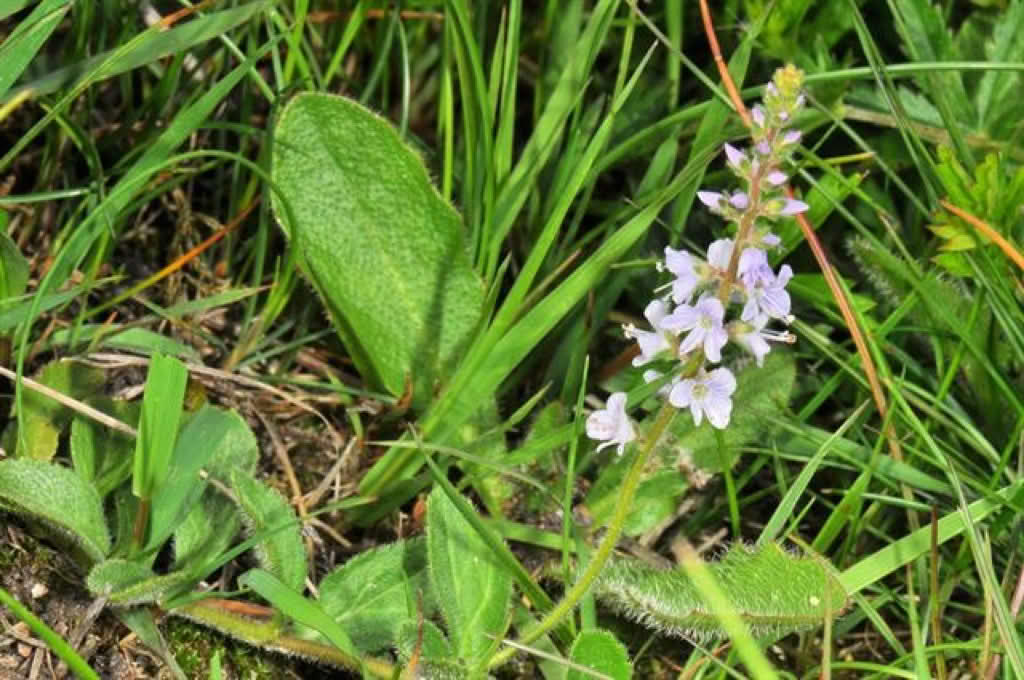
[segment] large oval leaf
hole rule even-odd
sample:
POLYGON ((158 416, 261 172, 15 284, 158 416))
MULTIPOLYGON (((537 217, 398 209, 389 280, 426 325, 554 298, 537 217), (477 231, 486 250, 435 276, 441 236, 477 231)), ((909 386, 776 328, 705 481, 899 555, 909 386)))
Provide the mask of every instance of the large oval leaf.
POLYGON ((67 468, 42 461, 27 459, 9 459, 0 461, 0 507, 44 521, 80 547, 90 559, 97 562, 103 559, 110 549, 110 536, 105 522, 101 500, 95 487, 67 468))
POLYGON ((422 407, 428 402, 437 381, 450 373, 481 314, 484 286, 471 267, 460 216, 437 192, 420 157, 401 138, 389 123, 353 101, 337 96, 310 93, 297 96, 287 105, 276 128, 272 164, 273 178, 282 195, 274 197, 275 213, 297 248, 307 277, 322 298, 341 337, 361 372, 395 396, 412 389, 413 406, 422 407))

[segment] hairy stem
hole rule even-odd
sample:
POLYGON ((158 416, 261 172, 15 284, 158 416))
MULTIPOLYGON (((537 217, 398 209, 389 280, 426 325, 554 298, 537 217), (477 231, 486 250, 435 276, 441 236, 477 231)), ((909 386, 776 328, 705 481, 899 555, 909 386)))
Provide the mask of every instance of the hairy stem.
POLYGON ((618 501, 604 537, 595 552, 586 569, 579 579, 558 604, 535 626, 524 633, 515 647, 507 647, 494 655, 487 666, 493 669, 505 663, 519 651, 518 646, 531 644, 559 624, 566 616, 570 614, 589 589, 610 557, 617 543, 630 510, 646 464, 657 443, 675 415, 676 410, 667 400, 661 408, 647 435, 644 445, 637 451, 620 491, 618 501))

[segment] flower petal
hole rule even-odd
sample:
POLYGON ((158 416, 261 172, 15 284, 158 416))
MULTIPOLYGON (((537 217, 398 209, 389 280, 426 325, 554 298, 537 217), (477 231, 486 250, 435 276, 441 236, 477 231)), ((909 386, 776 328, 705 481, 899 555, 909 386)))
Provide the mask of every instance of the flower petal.
POLYGON ((728 143, 724 143, 724 148, 729 164, 737 168, 739 168, 745 158, 745 154, 735 147, 728 143))
POLYGON ((723 195, 719 192, 703 191, 698 191, 697 196, 700 201, 710 209, 715 210, 719 208, 719 205, 723 199, 723 195))
POLYGON ((809 209, 809 205, 802 201, 794 199, 786 199, 786 201, 779 213, 780 215, 789 216, 804 212, 809 209))

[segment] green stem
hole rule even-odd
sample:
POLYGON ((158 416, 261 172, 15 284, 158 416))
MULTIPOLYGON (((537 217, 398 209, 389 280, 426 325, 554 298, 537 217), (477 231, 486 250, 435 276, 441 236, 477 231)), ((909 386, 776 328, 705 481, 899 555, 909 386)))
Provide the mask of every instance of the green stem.
POLYGON ((491 669, 498 667, 506 662, 519 651, 519 645, 529 645, 557 626, 573 610, 589 589, 611 555, 621 534, 647 462, 657 443, 675 415, 676 409, 666 400, 649 431, 643 446, 636 454, 619 493, 619 498, 605 535, 584 572, 574 586, 565 594, 563 598, 539 623, 524 633, 516 647, 507 647, 494 655, 488 664, 491 669))
POLYGON ((62 637, 37 617, 4 589, 0 587, 0 604, 10 610, 16 617, 20 619, 56 654, 65 662, 70 670, 79 678, 86 680, 99 680, 99 676, 89 665, 62 637))

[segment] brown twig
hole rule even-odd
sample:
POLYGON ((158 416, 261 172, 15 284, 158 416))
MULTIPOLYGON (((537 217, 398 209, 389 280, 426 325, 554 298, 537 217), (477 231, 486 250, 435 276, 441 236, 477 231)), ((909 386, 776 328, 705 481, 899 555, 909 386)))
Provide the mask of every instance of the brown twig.
MULTIPOLYGON (((61 404, 106 426, 124 433, 132 437, 137 437, 137 430, 126 424, 84 403, 25 376, 21 376, 20 380, 23 386, 28 388, 56 401, 61 404)), ((17 373, 0 366, 0 375, 17 381, 17 373)))

